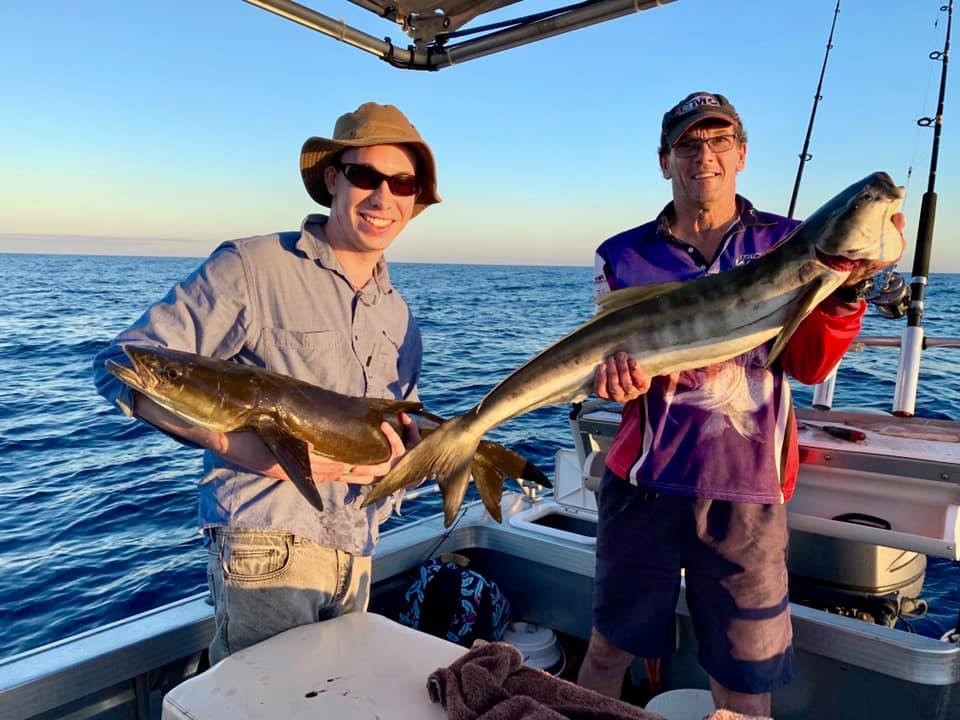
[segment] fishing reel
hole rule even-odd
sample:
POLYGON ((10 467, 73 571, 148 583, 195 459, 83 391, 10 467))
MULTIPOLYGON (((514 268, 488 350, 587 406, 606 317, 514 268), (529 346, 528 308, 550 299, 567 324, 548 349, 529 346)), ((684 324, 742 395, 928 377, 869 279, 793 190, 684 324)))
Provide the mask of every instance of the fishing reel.
POLYGON ((881 316, 890 319, 898 319, 905 316, 909 307, 911 298, 911 289, 901 275, 894 270, 892 266, 874 277, 874 286, 865 299, 868 303, 874 306, 881 316))

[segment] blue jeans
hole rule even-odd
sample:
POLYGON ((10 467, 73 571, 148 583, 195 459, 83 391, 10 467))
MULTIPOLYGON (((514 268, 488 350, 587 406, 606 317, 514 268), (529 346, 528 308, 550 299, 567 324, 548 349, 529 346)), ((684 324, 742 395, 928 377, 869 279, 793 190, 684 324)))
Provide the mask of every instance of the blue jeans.
POLYGON ((208 532, 211 541, 208 547, 208 584, 214 601, 216 632, 209 649, 211 665, 228 655, 293 627, 316 622, 354 611, 365 611, 369 600, 371 580, 371 558, 321 546, 307 539, 286 533, 226 528, 216 528, 208 532))

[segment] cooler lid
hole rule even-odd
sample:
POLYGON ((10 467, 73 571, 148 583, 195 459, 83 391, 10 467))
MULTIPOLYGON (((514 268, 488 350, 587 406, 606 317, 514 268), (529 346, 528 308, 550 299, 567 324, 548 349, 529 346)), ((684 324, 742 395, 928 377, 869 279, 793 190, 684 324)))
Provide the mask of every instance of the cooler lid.
POLYGON ((441 706, 430 701, 425 681, 436 668, 448 666, 466 652, 464 647, 406 627, 377 614, 351 613, 335 619, 294 628, 230 656, 203 673, 175 687, 164 699, 162 720, 264 720, 308 718, 373 718, 401 720, 441 719, 447 716, 441 706))

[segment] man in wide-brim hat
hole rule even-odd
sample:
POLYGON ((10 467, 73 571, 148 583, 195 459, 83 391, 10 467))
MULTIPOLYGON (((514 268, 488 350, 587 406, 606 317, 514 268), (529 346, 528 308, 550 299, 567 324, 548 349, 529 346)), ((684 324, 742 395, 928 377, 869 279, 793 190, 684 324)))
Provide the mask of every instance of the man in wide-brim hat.
POLYGON ((324 232, 341 261, 347 260, 351 280, 365 281, 383 250, 393 241, 410 220, 430 205, 441 201, 436 189, 435 160, 429 147, 406 117, 394 106, 365 103, 354 112, 343 115, 337 121, 332 138, 312 137, 305 142, 301 154, 300 167, 306 190, 315 201, 332 210, 324 232))
POLYGON ((394 507, 393 499, 361 509, 365 488, 379 479, 418 437, 414 424, 403 414, 404 438, 384 422, 382 429, 391 448, 391 459, 377 465, 349 467, 308 452, 306 457, 322 503, 309 503, 300 493, 283 467, 296 469, 303 458, 282 457, 283 443, 274 442, 272 451, 254 432, 223 433, 193 426, 121 384, 105 368, 108 360, 129 365, 122 344, 158 345, 266 368, 346 395, 415 400, 422 361, 421 333, 407 305, 391 284, 383 253, 414 216, 439 200, 434 155, 413 124, 394 106, 367 103, 337 119, 332 138, 311 137, 303 146, 299 163, 307 193, 330 213, 308 215, 300 230, 224 242, 201 266, 113 341, 94 361, 97 389, 127 415, 136 416, 184 441, 205 448, 205 474, 199 485, 199 524, 206 538, 209 584, 215 607, 216 631, 210 647, 211 662, 289 628, 367 608, 372 554, 380 525, 394 507))

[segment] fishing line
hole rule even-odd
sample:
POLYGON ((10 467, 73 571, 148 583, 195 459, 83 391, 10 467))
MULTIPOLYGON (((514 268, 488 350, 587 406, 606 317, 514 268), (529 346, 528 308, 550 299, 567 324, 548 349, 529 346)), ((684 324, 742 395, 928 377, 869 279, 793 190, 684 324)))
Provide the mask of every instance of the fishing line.
POLYGON ((423 558, 420 564, 431 558, 438 548, 448 539, 450 535, 465 515, 468 509, 467 505, 460 508, 460 509, 456 518, 449 528, 443 533, 439 539, 423 558))
MULTIPOLYGON (((919 152, 919 143, 921 136, 921 132, 927 128, 915 123, 914 130, 913 148, 911 153, 910 160, 906 175, 906 182, 904 183, 905 193, 903 205, 903 211, 906 215, 907 205, 910 196, 909 191, 913 168, 917 161, 917 156, 919 152)), ((927 84, 923 92, 923 97, 919 107, 918 115, 922 115, 928 105, 930 97, 930 91, 938 68, 936 64, 931 64, 929 67, 927 84)), ((939 29, 939 21, 941 12, 938 8, 933 22, 932 33, 939 29)))

